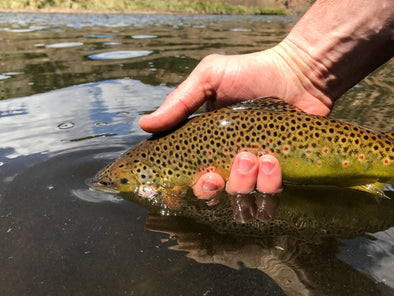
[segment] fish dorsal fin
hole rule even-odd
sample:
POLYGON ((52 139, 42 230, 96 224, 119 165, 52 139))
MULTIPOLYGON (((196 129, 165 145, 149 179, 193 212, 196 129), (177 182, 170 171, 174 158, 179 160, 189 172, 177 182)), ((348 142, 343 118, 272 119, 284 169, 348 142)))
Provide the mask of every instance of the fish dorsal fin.
POLYGON ((287 103, 282 99, 275 97, 262 97, 242 102, 226 107, 233 110, 261 110, 281 112, 305 112, 297 107, 287 103))
POLYGON ((392 132, 387 132, 383 134, 388 138, 392 140, 394 140, 394 131, 390 131, 392 132))

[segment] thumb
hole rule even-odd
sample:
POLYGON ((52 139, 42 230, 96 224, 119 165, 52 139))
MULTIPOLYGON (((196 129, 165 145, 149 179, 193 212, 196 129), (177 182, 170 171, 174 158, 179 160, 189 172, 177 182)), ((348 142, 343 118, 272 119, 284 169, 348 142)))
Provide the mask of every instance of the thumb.
POLYGON ((192 72, 186 80, 182 83, 171 93, 168 96, 162 105, 154 112, 148 115, 141 117, 140 122, 139 121, 141 128, 148 132, 160 132, 172 128, 186 119, 192 114, 209 98, 215 96, 216 92, 216 89, 210 78, 213 77, 210 65, 206 62, 207 58, 204 58, 196 68, 192 72))

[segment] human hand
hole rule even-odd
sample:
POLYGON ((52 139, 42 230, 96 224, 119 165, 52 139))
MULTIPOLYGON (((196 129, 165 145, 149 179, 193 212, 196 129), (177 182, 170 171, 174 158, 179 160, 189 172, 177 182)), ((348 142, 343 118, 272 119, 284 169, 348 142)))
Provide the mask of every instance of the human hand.
MULTIPOLYGON (((300 74, 295 72, 283 58, 283 48, 276 48, 261 52, 244 55, 231 56, 213 55, 204 58, 185 81, 169 95, 161 107, 153 113, 141 118, 140 124, 143 129, 149 132, 159 132, 170 128, 184 120, 201 106, 205 102, 208 111, 241 101, 263 96, 273 95, 286 98, 288 102, 303 108, 307 112, 326 115, 329 111, 329 105, 326 97, 319 98, 320 92, 309 87, 309 83, 301 83, 300 74)), ((254 190, 257 183, 257 190, 262 192, 271 193, 278 191, 281 187, 282 182, 281 169, 278 161, 274 156, 264 155, 258 159, 253 153, 241 152, 235 157, 232 167, 230 176, 226 184, 222 176, 213 172, 207 173, 199 178, 193 188, 195 195, 201 199, 210 199, 226 187, 226 191, 231 194, 242 193, 246 194, 254 190)))
POLYGON ((302 65, 297 65, 298 56, 287 56, 287 52, 291 51, 295 55, 293 48, 289 48, 289 42, 284 41, 278 45, 268 50, 249 54, 228 56, 215 54, 205 57, 192 72, 186 80, 170 93, 164 102, 155 112, 140 118, 140 125, 145 131, 154 133, 172 128, 193 114, 202 104, 206 103, 206 109, 209 111, 242 101, 267 96, 277 96, 309 113, 327 115, 332 104, 332 100, 315 87, 315 83, 303 74, 302 65))

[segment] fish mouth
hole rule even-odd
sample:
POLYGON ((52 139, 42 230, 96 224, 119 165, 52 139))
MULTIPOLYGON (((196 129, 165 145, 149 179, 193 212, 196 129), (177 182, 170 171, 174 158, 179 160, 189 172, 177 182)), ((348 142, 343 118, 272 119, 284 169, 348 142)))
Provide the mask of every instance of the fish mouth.
POLYGON ((107 185, 102 182, 99 181, 98 178, 94 177, 93 178, 89 178, 84 182, 93 190, 95 190, 110 193, 120 193, 120 191, 116 189, 108 187, 107 185))

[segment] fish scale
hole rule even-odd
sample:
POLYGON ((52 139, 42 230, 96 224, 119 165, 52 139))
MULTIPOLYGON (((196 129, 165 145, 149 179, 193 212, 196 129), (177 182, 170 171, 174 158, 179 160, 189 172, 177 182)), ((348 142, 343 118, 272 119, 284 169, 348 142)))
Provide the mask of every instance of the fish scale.
POLYGON ((174 197, 184 194, 185 188, 193 186, 201 175, 209 170, 219 174, 227 181, 235 155, 240 151, 249 151, 257 155, 271 154, 277 157, 281 165, 284 183, 297 184, 311 184, 344 186, 349 187, 377 183, 394 183, 394 140, 391 133, 385 134, 328 117, 308 114, 280 99, 271 97, 257 99, 240 103, 194 117, 173 130, 163 133, 156 134, 127 151, 98 174, 92 183, 92 187, 103 190, 111 189, 122 192, 138 192, 143 195, 148 192, 169 194, 174 197))

